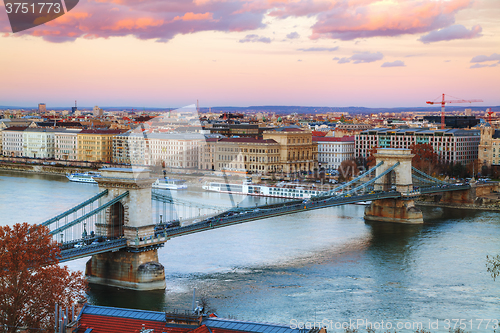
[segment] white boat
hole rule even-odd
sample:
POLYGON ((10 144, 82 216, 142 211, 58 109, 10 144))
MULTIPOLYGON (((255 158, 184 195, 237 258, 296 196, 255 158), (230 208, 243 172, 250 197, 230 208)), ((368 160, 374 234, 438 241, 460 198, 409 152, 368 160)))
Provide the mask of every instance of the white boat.
POLYGON ((302 199, 308 199, 321 193, 321 191, 317 190, 314 186, 297 184, 283 183, 279 183, 275 186, 257 185, 245 182, 241 184, 231 184, 214 182, 210 182, 202 186, 203 189, 207 191, 211 191, 223 193, 228 193, 246 195, 260 196, 281 198, 302 199))
POLYGON ((75 182, 89 183, 93 184, 97 184, 97 183, 94 179, 94 178, 98 178, 102 176, 98 173, 94 172, 87 172, 83 173, 79 173, 67 174, 66 176, 68 180, 75 182))
POLYGON ((153 188, 158 189, 178 190, 182 190, 187 189, 187 185, 185 185, 186 180, 164 178, 166 179, 157 179, 152 185, 153 188))

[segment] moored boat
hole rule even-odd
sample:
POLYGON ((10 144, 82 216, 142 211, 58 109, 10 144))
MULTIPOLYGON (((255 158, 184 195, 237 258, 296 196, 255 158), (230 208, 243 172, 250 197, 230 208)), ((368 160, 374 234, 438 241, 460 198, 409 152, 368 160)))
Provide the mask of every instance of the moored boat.
POLYGON ((245 182, 241 184, 233 184, 213 182, 209 182, 202 186, 203 190, 216 192, 246 195, 261 196, 281 198, 302 199, 308 199, 321 193, 314 185, 307 185, 287 183, 279 183, 275 186, 258 185, 245 182))
POLYGON ((153 188, 158 189, 179 190, 184 190, 188 188, 186 184, 185 185, 186 180, 175 179, 166 178, 162 179, 157 179, 152 185, 153 188))
POLYGON ((95 172, 87 172, 83 173, 79 173, 67 174, 66 176, 69 181, 76 182, 86 183, 97 184, 97 183, 94 178, 98 178, 102 176, 99 173, 95 172))

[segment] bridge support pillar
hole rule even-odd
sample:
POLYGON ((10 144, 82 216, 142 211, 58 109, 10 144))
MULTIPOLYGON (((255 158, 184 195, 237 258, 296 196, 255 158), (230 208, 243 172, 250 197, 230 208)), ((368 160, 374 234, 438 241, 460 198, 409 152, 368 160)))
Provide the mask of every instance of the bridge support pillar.
POLYGON ((164 266, 159 263, 157 249, 141 252, 129 252, 125 251, 109 252, 93 255, 86 265, 86 277, 90 283, 105 285, 128 289, 141 290, 157 290, 166 288, 164 266))
POLYGON ((365 208, 365 220, 370 221, 374 221, 391 222, 413 224, 419 224, 423 223, 423 217, 422 213, 415 205, 413 198, 409 196, 413 189, 411 168, 413 155, 409 149, 379 148, 374 155, 376 159, 376 163, 384 162, 384 164, 376 170, 376 176, 379 177, 374 184, 374 190, 391 191, 398 191, 403 197, 397 198, 374 200, 370 205, 365 208), (399 163, 392 171, 382 177, 378 176, 397 163, 399 163))
POLYGON ((412 224, 419 224, 423 223, 423 216, 421 211, 416 207, 413 199, 406 200, 404 199, 399 198, 395 199, 383 199, 374 201, 365 208, 365 220, 369 221, 390 222, 412 224))
MULTIPOLYGON (((108 189, 108 195, 103 200, 110 200, 123 193, 129 192, 128 196, 116 204, 110 207, 106 216, 106 220, 99 224, 96 235, 111 238, 124 238, 134 244, 138 241, 154 238, 154 224, 152 219, 151 196, 151 184, 157 179, 151 176, 148 169, 134 168, 102 168, 100 177, 96 179, 101 190, 108 189)), ((137 290, 153 290, 166 288, 164 268, 159 262, 157 248, 143 244, 128 247, 115 252, 109 252, 93 255, 86 265, 86 273, 89 283, 99 284, 137 290)))

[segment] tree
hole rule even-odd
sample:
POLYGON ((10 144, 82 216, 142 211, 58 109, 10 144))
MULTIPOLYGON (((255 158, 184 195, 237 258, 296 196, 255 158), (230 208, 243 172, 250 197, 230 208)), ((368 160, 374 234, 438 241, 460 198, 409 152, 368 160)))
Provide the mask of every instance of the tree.
POLYGON ((56 303, 63 307, 70 307, 75 301, 84 296, 86 289, 86 282, 81 272, 70 272, 66 266, 62 267, 58 265, 58 257, 60 250, 57 243, 53 239, 47 226, 23 224, 16 224, 12 227, 6 226, 0 227, 0 326, 4 326, 6 332, 15 332, 20 326, 45 330, 53 329, 54 323, 54 312, 56 303))
POLYGON ((410 147, 414 156, 412 160, 412 165, 416 168, 431 175, 436 171, 439 160, 437 153, 435 153, 433 148, 431 144, 412 144, 410 147))
POLYGON ((358 167, 355 161, 353 160, 344 160, 338 168, 339 178, 340 181, 349 180, 354 176, 357 176, 359 172, 358 167))
POLYGON ((472 161, 467 164, 467 174, 472 177, 475 177, 480 168, 480 164, 478 159, 477 159, 473 161, 472 161))
POLYGON ((366 160, 367 167, 370 168, 376 165, 376 157, 373 155, 377 153, 379 146, 374 146, 373 148, 372 146, 368 153, 368 156, 366 160))

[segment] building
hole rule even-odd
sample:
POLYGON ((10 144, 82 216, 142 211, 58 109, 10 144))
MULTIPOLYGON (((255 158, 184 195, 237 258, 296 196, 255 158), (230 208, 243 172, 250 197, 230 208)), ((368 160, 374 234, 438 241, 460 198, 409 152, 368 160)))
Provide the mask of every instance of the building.
POLYGON ((370 130, 364 131, 355 136, 355 157, 360 157, 367 158, 370 154, 370 150, 375 147, 388 148, 402 148, 409 149, 412 145, 419 144, 431 144, 437 154, 442 162, 468 164, 478 158, 478 148, 480 141, 480 130, 474 130, 456 129, 434 130, 413 128, 409 129, 399 129, 375 128, 370 130))
POLYGON ((189 169, 198 168, 198 147, 205 139, 204 135, 193 133, 180 134, 160 133, 154 133, 146 135, 149 141, 149 145, 151 160, 150 165, 160 165, 165 168, 174 168, 189 169))
POLYGON ((113 162, 118 163, 137 165, 161 165, 162 167, 179 168, 198 168, 198 148, 205 139, 204 135, 200 134, 192 133, 181 134, 177 133, 147 133, 130 131, 113 137, 113 162))
POLYGON ((13 126, 5 129, 1 132, 2 136, 2 153, 4 156, 15 157, 23 157, 23 132, 29 127, 19 127, 13 126))
POLYGON ((46 104, 44 103, 39 103, 38 106, 38 113, 45 113, 47 111, 46 108, 46 104))
POLYGON ((102 117, 103 115, 103 110, 97 106, 94 106, 93 111, 93 116, 96 117, 102 117))
POLYGON ((215 134, 220 134, 229 137, 251 137, 256 139, 261 138, 264 131, 270 129, 257 124, 253 124, 245 123, 239 124, 217 123, 205 125, 204 129, 210 130, 210 133, 215 134))
POLYGON ((47 128, 28 128, 23 131, 23 156, 26 157, 32 158, 53 159, 55 155, 55 132, 58 130, 47 128))
MULTIPOLYGON (((480 120, 475 118, 477 117, 470 115, 466 116, 445 116, 445 126, 451 128, 471 128, 479 124, 480 120)), ((441 116, 425 116, 422 118, 430 123, 441 124, 441 116)))
POLYGON ((150 157, 146 149, 146 141, 143 133, 135 133, 131 131, 121 133, 113 137, 112 148, 113 149, 112 158, 113 163, 132 165, 149 165, 150 161, 150 157))
POLYGON ((341 138, 337 137, 324 137, 312 136, 313 142, 317 143, 319 167, 327 169, 338 169, 343 161, 354 159, 355 145, 355 140, 354 136, 346 136, 341 138))
POLYGON ((269 139, 241 138, 224 138, 215 142, 214 167, 216 171, 224 170, 233 171, 238 171, 265 174, 277 172, 281 172, 283 167, 280 157, 280 146, 275 140, 269 139))
POLYGON ((198 166, 200 170, 215 170, 216 144, 220 138, 216 137, 207 137, 204 143, 201 144, 198 150, 198 166))
POLYGON ((63 160, 74 161, 78 160, 78 139, 77 134, 82 131, 79 129, 63 129, 55 132, 55 142, 54 151, 55 159, 59 160, 63 160))
POLYGON ((113 153, 113 137, 121 133, 121 130, 100 130, 88 129, 80 131, 77 135, 77 157, 79 161, 98 162, 103 162, 108 163, 112 161, 113 153))
POLYGON ((489 125, 490 124, 486 124, 480 128, 481 135, 481 139, 479 144, 478 161, 480 166, 489 167, 493 165, 500 165, 500 130, 496 130, 489 125))
POLYGON ((345 123, 341 123, 336 125, 336 127, 332 130, 333 132, 333 136, 337 137, 352 136, 353 136, 362 132, 363 131, 373 128, 373 126, 368 124, 357 124, 345 123))
POLYGON ((177 333, 326 333, 326 329, 312 328, 292 328, 289 326, 265 323, 251 322, 239 320, 218 318, 215 314, 205 315, 193 314, 192 310, 178 311, 173 313, 120 308, 101 306, 97 306, 85 304, 77 317, 76 322, 70 323, 71 326, 75 328, 74 332, 81 333, 99 332, 112 333, 162 332, 177 333))
POLYGON ((265 131, 263 134, 263 139, 271 139, 277 142, 280 146, 280 172, 283 172, 287 174, 300 173, 310 173, 318 169, 317 150, 317 145, 312 140, 312 132, 295 127, 282 127, 273 130, 265 131))

